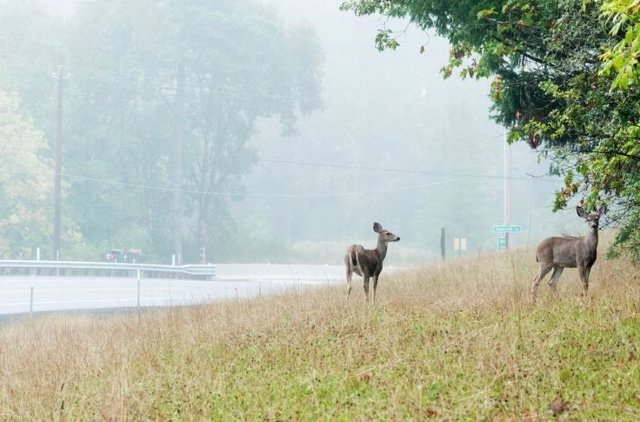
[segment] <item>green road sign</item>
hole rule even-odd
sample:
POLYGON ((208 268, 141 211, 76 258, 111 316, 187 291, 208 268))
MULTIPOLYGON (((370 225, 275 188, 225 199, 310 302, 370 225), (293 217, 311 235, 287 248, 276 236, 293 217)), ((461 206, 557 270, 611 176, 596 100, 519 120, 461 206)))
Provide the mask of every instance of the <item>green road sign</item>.
POLYGON ((522 232, 522 225, 494 225, 493 228, 493 232, 496 233, 518 233, 522 232))
POLYGON ((502 250, 506 249, 507 245, 507 241, 505 237, 497 237, 496 242, 496 246, 498 250, 502 250))

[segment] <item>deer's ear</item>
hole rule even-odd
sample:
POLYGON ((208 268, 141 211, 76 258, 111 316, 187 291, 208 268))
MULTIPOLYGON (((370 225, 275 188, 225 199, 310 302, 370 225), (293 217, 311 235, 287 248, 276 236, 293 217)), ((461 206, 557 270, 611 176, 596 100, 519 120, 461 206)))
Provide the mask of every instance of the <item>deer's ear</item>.
POLYGON ((605 204, 603 204, 599 207, 598 212, 601 216, 602 215, 606 214, 607 210, 607 208, 605 204))
POLYGON ((373 231, 377 233, 379 233, 382 229, 381 223, 375 222, 373 224, 373 231))
POLYGON ((577 205, 576 210, 579 217, 584 218, 586 217, 586 213, 582 207, 577 205))

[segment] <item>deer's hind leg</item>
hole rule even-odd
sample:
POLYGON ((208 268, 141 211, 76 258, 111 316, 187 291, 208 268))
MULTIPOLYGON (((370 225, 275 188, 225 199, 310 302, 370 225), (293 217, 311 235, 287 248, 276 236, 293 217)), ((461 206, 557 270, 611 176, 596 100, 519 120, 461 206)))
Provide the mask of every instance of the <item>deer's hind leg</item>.
POLYGON ((565 268, 560 266, 556 266, 554 267, 553 268, 553 272, 549 281, 549 285, 553 293, 556 294, 557 292, 557 285, 560 277, 564 269, 565 268))
POLYGON ((366 302, 369 302, 369 285, 370 277, 369 275, 365 273, 363 276, 364 281, 363 286, 365 294, 365 298, 366 302))
POLYGON ((534 278, 531 289, 532 297, 535 302, 537 295, 537 291, 540 283, 544 277, 555 267, 551 264, 545 265, 541 264, 538 272, 534 278))
POLYGON ((346 280, 347 284, 346 289, 347 299, 349 298, 351 290, 352 290, 352 279, 353 271, 349 267, 347 263, 346 276, 346 280))

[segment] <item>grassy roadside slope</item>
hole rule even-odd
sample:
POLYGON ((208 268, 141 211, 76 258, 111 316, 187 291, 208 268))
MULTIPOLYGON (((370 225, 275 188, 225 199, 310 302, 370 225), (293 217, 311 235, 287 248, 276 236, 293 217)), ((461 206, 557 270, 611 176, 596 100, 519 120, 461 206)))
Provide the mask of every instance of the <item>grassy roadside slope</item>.
POLYGON ((0 420, 237 420, 418 420, 430 418, 450 420, 545 420, 554 415, 574 420, 638 420, 640 416, 640 273, 624 261, 598 261, 592 272, 592 286, 588 300, 581 300, 576 270, 567 270, 560 281, 559 298, 552 298, 546 285, 541 286, 538 304, 529 303, 528 287, 536 268, 530 253, 519 253, 462 260, 381 279, 377 306, 365 306, 360 287, 347 304, 343 289, 330 287, 276 297, 131 315, 101 316, 53 316, 0 325, 0 420))

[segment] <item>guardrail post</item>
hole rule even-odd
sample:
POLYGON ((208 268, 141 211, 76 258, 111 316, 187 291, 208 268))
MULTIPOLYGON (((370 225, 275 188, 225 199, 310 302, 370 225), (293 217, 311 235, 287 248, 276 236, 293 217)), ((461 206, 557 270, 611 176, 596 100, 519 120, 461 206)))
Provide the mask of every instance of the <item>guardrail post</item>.
POLYGON ((29 308, 30 316, 33 312, 33 308, 34 294, 34 288, 32 285, 30 288, 30 303, 29 308))
MULTIPOLYGON (((55 252, 55 260, 56 262, 60 261, 60 252, 61 251, 57 250, 55 252)), ((59 277, 60 275, 60 268, 56 263, 56 276, 59 277)))
POLYGON ((141 292, 140 286, 141 282, 141 273, 140 269, 137 269, 137 307, 140 308, 141 292))

